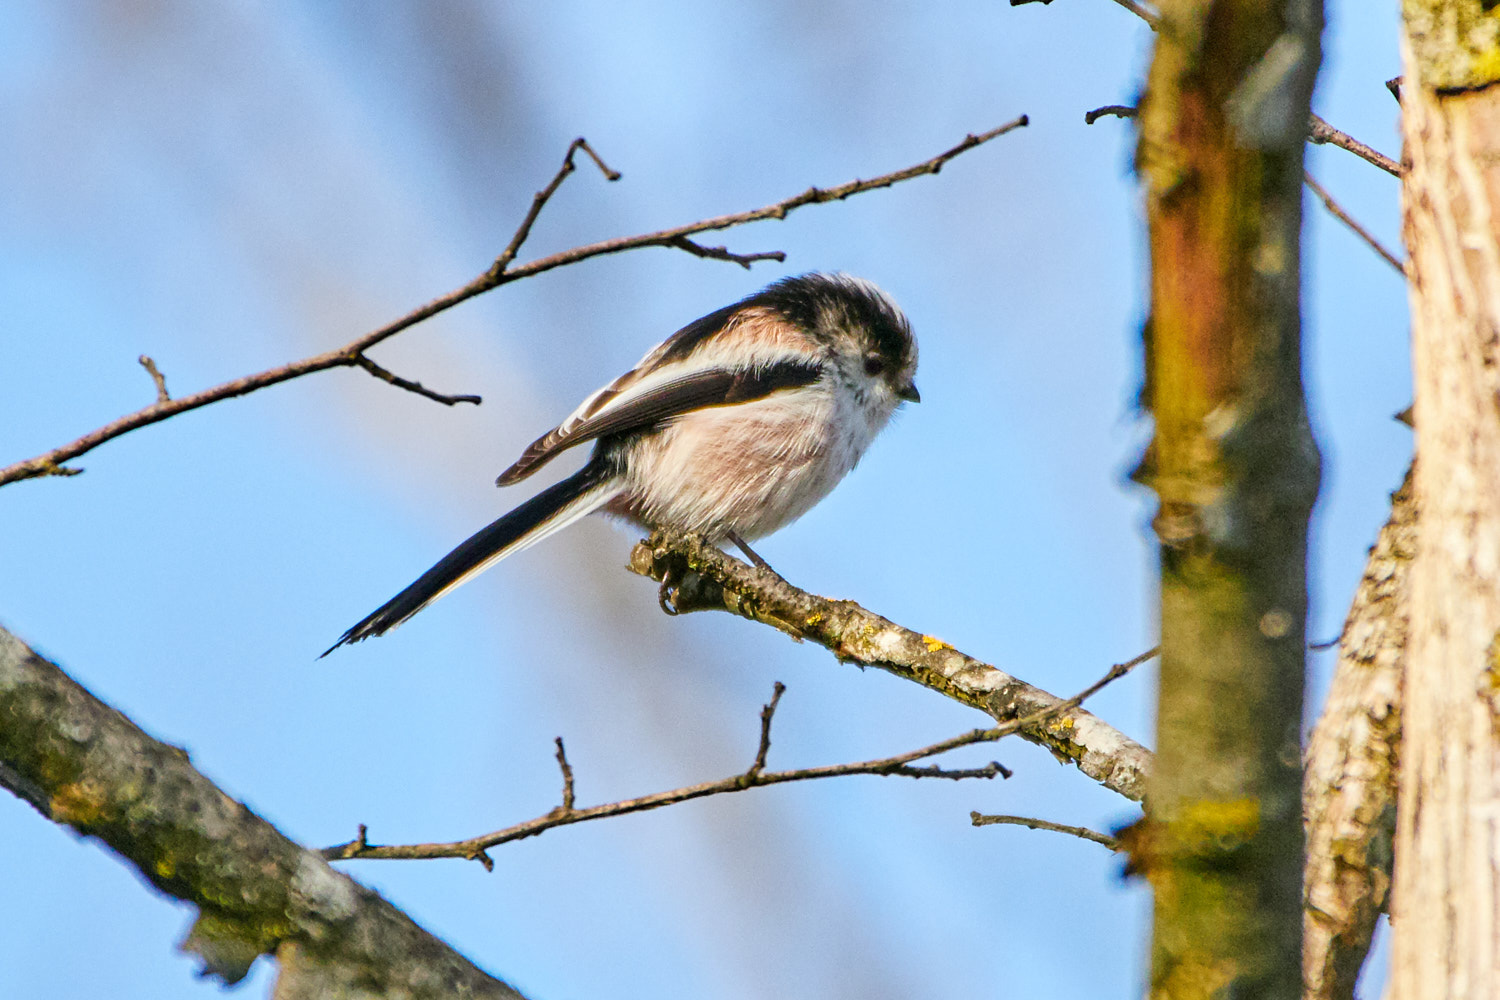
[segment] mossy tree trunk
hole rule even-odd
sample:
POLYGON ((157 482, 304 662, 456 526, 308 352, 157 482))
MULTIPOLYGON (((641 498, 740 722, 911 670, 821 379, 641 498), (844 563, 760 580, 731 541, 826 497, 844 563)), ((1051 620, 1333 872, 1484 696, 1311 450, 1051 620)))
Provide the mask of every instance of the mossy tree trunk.
POLYGON ((1154 526, 1160 542, 1162 657, 1155 770, 1134 859, 1156 893, 1150 992, 1157 997, 1253 996, 1294 998, 1299 995, 1302 853, 1300 750, 1306 614, 1306 532, 1319 477, 1319 457, 1307 420, 1300 367, 1300 251, 1303 157, 1311 91, 1320 60, 1321 0, 1167 0, 1142 108, 1137 166, 1146 188, 1152 266, 1144 399, 1156 429, 1136 476, 1159 494, 1154 526))
POLYGON ((1392 999, 1489 1000, 1500 995, 1500 394, 1500 71, 1500 10, 1481 0, 1407 0, 1404 6, 1405 71, 1401 90, 1408 169, 1402 195, 1412 305, 1416 428, 1419 459, 1415 479, 1420 535, 1412 570, 1411 624, 1405 681, 1392 912, 1392 999))

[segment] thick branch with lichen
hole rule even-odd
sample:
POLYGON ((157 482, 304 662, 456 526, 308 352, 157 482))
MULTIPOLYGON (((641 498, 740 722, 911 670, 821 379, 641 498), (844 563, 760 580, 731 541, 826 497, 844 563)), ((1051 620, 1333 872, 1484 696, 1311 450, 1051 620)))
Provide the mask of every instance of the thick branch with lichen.
MULTIPOLYGON (((814 642, 830 650, 839 659, 885 670, 983 711, 1002 724, 1057 708, 1064 700, 957 650, 937 638, 904 628, 849 601, 826 599, 798 589, 770 571, 749 566, 695 537, 660 531, 633 549, 629 566, 635 572, 664 583, 676 611, 723 610, 770 625, 798 639, 814 642)), ((1087 711, 1074 707, 1022 728, 1017 735, 1048 750, 1098 782, 1134 801, 1143 798, 1152 752, 1087 711)))
POLYGON ((232 984, 242 978, 259 955, 274 956, 280 967, 276 997, 327 1000, 435 1000, 457 996, 514 1000, 521 994, 477 968, 373 891, 332 869, 319 855, 293 842, 196 771, 184 750, 151 738, 119 712, 102 703, 10 633, 0 630, 0 782, 48 818, 107 844, 162 892, 196 906, 200 914, 182 947, 202 958, 205 972, 232 984))

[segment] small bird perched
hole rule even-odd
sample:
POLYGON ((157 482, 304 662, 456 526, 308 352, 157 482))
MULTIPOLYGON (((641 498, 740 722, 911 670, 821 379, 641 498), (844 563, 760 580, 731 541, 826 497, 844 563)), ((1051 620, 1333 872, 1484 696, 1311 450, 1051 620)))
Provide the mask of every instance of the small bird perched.
POLYGON ((329 650, 390 631, 438 598, 500 560, 599 510, 649 529, 664 528, 701 535, 714 544, 730 540, 761 566, 765 565, 746 543, 775 531, 809 511, 850 471, 902 401, 920 401, 913 379, 918 354, 908 321, 892 300, 869 281, 841 274, 813 273, 779 280, 762 291, 692 322, 646 354, 633 369, 585 399, 562 423, 533 443, 496 481, 502 487, 525 479, 565 449, 594 440, 593 456, 581 470, 533 497, 466 540, 390 601, 351 628, 329 650))

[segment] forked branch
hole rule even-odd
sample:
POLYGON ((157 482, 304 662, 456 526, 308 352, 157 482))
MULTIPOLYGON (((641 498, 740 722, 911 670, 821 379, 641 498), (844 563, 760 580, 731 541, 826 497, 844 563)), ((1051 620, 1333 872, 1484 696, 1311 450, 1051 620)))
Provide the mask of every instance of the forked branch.
POLYGON ((945 164, 965 152, 1027 124, 1025 115, 980 135, 969 135, 956 145, 920 163, 866 180, 856 180, 828 188, 814 187, 761 208, 705 219, 659 231, 595 242, 512 266, 544 207, 575 168, 574 157, 580 150, 590 156, 610 181, 619 178, 581 137, 569 146, 562 165, 547 186, 539 191, 505 249, 481 275, 464 285, 343 346, 174 399, 159 400, 43 454, 0 468, 0 485, 50 475, 71 475, 81 471, 64 464, 119 436, 185 412, 317 372, 340 367, 360 367, 397 386, 443 403, 477 400, 472 397, 449 397, 388 373, 381 375, 365 352, 392 337, 463 302, 507 283, 600 256, 653 246, 680 249, 698 256, 748 266, 756 260, 783 259, 779 252, 735 254, 722 247, 704 247, 688 238, 695 234, 726 229, 765 219, 781 219, 801 206, 841 200, 919 176, 938 173, 945 164))
MULTIPOLYGON (((777 681, 771 698, 760 713, 760 737, 754 760, 746 771, 717 780, 586 808, 574 806, 574 776, 559 737, 557 758, 564 778, 561 804, 542 816, 479 836, 456 842, 401 845, 375 845, 368 842, 367 828, 361 823, 356 839, 320 851, 327 860, 460 858, 479 861, 488 871, 494 868, 487 849, 536 835, 560 826, 650 810, 710 796, 785 783, 858 775, 871 775, 958 780, 977 778, 1010 777, 1011 772, 996 761, 976 768, 951 769, 933 765, 922 767, 912 766, 915 761, 927 759, 964 746, 997 740, 1018 730, 1019 723, 987 729, 977 729, 919 749, 884 758, 860 762, 772 772, 766 772, 772 719, 785 687, 777 681)), ((1113 674, 1090 691, 1113 679, 1113 674)))

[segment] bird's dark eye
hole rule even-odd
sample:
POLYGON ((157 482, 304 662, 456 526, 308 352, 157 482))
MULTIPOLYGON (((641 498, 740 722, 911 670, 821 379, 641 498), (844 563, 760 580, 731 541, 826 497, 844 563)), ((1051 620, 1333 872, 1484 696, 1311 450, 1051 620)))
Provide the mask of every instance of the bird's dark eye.
POLYGON ((872 377, 881 375, 886 370, 886 363, 884 359, 877 355, 871 355, 866 358, 864 362, 864 370, 867 375, 872 377))

